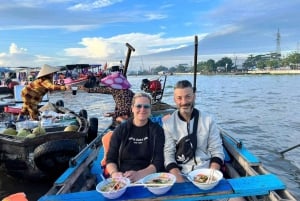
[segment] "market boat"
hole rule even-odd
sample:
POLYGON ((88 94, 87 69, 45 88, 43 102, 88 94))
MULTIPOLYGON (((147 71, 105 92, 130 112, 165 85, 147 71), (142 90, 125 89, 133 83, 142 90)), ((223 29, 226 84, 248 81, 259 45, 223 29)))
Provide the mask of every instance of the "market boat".
MULTIPOLYGON (((54 108, 59 118, 56 117, 54 122, 49 124, 49 119, 53 120, 53 117, 49 118, 46 117, 45 121, 41 120, 40 122, 27 120, 19 122, 13 122, 9 121, 5 122, 7 128, 3 128, 0 132, 0 167, 8 174, 17 178, 22 178, 30 180, 39 180, 43 179, 48 180, 54 180, 68 168, 70 159, 80 152, 90 141, 97 136, 98 130, 98 118, 91 118, 87 121, 87 111, 81 110, 78 115, 73 111, 63 107, 63 103, 61 100, 56 102, 56 104, 50 104, 52 109, 54 108), (41 135, 33 130, 38 127, 42 127, 44 130, 41 135), (27 132, 26 136, 22 134, 20 130, 23 132, 28 131, 32 131, 31 135, 27 132), (10 129, 10 133, 6 132, 10 129)), ((12 115, 8 113, 4 113, 2 116, 12 115)), ((44 106, 50 106, 48 104, 44 106)))
MULTIPOLYGON (((247 149, 242 142, 236 140, 226 131, 219 129, 223 140, 224 150, 226 154, 224 173, 224 177, 217 186, 210 190, 201 190, 193 185, 191 182, 179 183, 175 183, 171 190, 165 194, 161 195, 155 195, 150 193, 146 188, 139 186, 132 186, 118 199, 123 200, 212 200, 237 197, 243 200, 250 201, 296 201, 296 199, 288 190, 282 180, 277 176, 267 171, 263 166, 260 160, 247 149)), ((106 134, 106 130, 96 138, 84 149, 70 161, 70 166, 54 183, 48 192, 39 199, 39 201, 90 200, 108 200, 95 190, 97 184, 102 181, 101 175, 103 172, 100 165, 104 152, 101 139, 106 134)))
POLYGON ((67 65, 59 72, 57 74, 58 78, 54 80, 54 84, 76 86, 85 84, 90 78, 92 74, 95 78, 96 78, 101 70, 101 65, 78 64, 77 64, 73 64, 71 65, 67 65))

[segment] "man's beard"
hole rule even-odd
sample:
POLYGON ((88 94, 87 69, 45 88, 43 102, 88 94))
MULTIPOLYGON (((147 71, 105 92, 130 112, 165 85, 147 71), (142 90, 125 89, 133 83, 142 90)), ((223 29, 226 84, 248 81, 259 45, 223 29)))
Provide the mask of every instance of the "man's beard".
POLYGON ((194 107, 194 103, 192 102, 190 103, 185 104, 183 105, 179 105, 179 108, 177 108, 181 111, 180 112, 186 115, 190 115, 191 114, 194 107))

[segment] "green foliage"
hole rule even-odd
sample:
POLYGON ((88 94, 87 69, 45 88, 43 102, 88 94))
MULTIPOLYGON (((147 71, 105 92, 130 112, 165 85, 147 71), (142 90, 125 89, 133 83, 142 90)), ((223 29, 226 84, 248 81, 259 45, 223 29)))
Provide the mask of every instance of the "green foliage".
MULTIPOLYGON (((289 55, 285 58, 281 59, 280 55, 274 53, 263 55, 251 55, 244 61, 243 66, 244 69, 250 69, 254 67, 259 69, 263 69, 267 67, 272 68, 284 67, 288 66, 294 69, 300 67, 300 53, 293 53, 289 55)), ((210 73, 217 72, 217 67, 224 67, 226 72, 230 72, 236 70, 236 67, 233 62, 231 58, 227 57, 223 57, 223 58, 215 62, 215 60, 211 59, 204 61, 198 62, 197 67, 197 72, 210 73)), ((180 64, 174 67, 168 68, 164 66, 159 66, 152 69, 152 73, 156 74, 161 71, 169 72, 171 73, 178 72, 176 73, 194 72, 194 66, 189 66, 180 64)), ((146 74, 150 72, 139 72, 139 74, 146 74)))
POLYGON ((178 65, 177 70, 177 72, 186 72, 187 70, 185 66, 183 65, 178 65))
POLYGON ((281 63, 285 64, 282 66, 289 66, 293 69, 294 69, 300 66, 300 53, 294 52, 296 53, 293 53, 289 55, 284 59, 283 58, 283 62, 281 63))

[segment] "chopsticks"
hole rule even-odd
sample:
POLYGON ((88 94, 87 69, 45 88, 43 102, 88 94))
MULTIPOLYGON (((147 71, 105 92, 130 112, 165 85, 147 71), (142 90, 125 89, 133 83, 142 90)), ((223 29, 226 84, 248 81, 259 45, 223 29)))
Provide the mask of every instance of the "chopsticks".
POLYGON ((114 190, 115 192, 115 188, 119 183, 119 181, 117 181, 113 186, 112 188, 111 186, 111 190, 110 188, 109 193, 113 192, 114 190))
POLYGON ((170 186, 173 184, 166 184, 152 183, 132 183, 128 186, 141 186, 148 187, 146 186, 151 187, 155 187, 166 186, 170 186))
POLYGON ((213 169, 211 169, 210 172, 207 182, 207 184, 211 184, 213 182, 213 178, 215 170, 213 169))
POLYGON ((119 180, 116 181, 116 182, 111 188, 108 192, 110 193, 114 191, 116 191, 115 188, 116 187, 119 185, 120 185, 121 181, 119 180))

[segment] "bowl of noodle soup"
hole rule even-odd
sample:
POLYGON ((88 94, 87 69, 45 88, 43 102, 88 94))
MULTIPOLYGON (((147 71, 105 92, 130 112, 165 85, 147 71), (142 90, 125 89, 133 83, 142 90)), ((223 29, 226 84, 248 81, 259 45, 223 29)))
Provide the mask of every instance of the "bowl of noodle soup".
POLYGON ((170 190, 176 181, 176 177, 172 174, 168 173, 153 173, 143 178, 143 183, 149 191, 156 195, 159 195, 164 194, 170 190))
POLYGON ((100 193, 105 197, 109 199, 115 199, 121 197, 125 192, 127 188, 130 184, 130 180, 128 178, 122 177, 118 177, 120 178, 111 178, 104 180, 97 184, 96 189, 96 191, 100 193))
POLYGON ((207 168, 202 168, 204 169, 197 169, 193 171, 188 174, 188 178, 194 185, 200 189, 205 190, 209 190, 215 187, 223 177, 223 174, 219 170, 215 170, 207 168))

